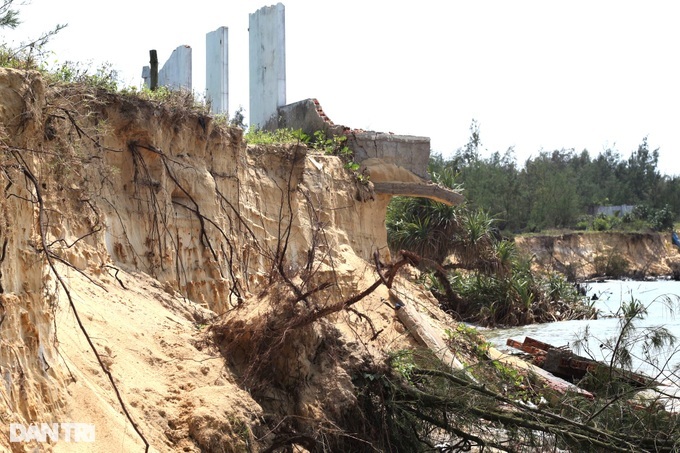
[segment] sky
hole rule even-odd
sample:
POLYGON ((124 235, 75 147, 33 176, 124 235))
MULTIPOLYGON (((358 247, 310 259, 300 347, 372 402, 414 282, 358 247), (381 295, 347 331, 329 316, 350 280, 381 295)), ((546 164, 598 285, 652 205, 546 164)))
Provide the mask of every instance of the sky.
MULTIPOLYGON (((542 151, 561 149, 588 150, 593 157, 608 148, 627 158, 646 136, 651 149, 659 148, 659 172, 680 176, 680 67, 678 63, 680 36, 675 2, 610 0, 564 2, 537 0, 418 1, 286 0, 285 4, 287 102, 316 97, 331 120, 348 127, 430 137, 432 151, 447 157, 467 143, 473 119, 480 126, 482 157, 513 148, 519 164, 542 151)), ((48 44, 52 61, 74 61, 96 68, 107 62, 117 70, 123 85, 140 87, 142 67, 149 64, 149 50, 156 49, 161 66, 179 45, 192 46, 193 91, 202 95, 205 85, 205 34, 222 26, 229 27, 229 112, 243 106, 248 117, 248 14, 275 3, 249 0, 208 0, 184 3, 120 0, 105 3, 88 0, 34 0, 21 7, 16 1, 23 24, 11 32, 3 30, 0 34, 10 44, 28 40, 59 24, 69 24, 48 44)))

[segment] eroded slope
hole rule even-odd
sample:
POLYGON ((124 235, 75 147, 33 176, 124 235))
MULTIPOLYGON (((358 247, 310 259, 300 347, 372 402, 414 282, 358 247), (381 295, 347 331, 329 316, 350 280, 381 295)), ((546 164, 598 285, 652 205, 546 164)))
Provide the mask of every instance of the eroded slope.
MULTIPOLYGON (((358 302, 351 299, 378 281, 374 260, 390 263, 384 222, 389 195, 357 196, 371 187, 359 187, 336 157, 316 154, 299 144, 269 148, 245 146, 240 130, 217 127, 211 119, 172 102, 156 103, 73 87, 48 86, 38 74, 0 69, 0 210, 0 298, 3 314, 0 330, 0 367, 4 383, 0 390, 6 403, 0 423, 82 422, 96 424, 96 444, 10 443, 6 429, 0 443, 4 449, 29 450, 36 446, 57 451, 142 451, 147 441, 157 451, 256 451, 276 444, 292 434, 318 441, 318 430, 338 431, 337 422, 354 415, 352 373, 368 363, 381 364, 385 353, 408 345, 411 341, 388 302, 388 289, 380 285, 358 302)), ((426 295, 419 296, 428 323, 449 322, 426 295)), ((416 291, 406 281, 400 280, 402 291, 416 291)))

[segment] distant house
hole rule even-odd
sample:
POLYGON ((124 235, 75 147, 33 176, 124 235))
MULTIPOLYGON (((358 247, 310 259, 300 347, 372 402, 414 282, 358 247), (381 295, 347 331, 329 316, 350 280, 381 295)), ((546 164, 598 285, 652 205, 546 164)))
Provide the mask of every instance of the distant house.
POLYGON ((633 205, 619 205, 617 206, 599 206, 595 207, 594 211, 594 215, 603 214, 607 216, 614 216, 618 217, 628 213, 632 213, 635 206, 633 205))

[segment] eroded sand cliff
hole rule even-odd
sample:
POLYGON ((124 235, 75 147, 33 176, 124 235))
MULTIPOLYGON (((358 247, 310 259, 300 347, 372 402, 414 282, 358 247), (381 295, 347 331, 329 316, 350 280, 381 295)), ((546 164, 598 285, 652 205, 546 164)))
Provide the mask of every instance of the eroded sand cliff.
POLYGON ((515 241, 519 249, 534 258, 533 264, 539 269, 557 271, 578 279, 585 279, 607 275, 607 268, 622 267, 624 274, 616 277, 653 278, 675 276, 680 279, 680 251, 672 245, 670 233, 587 232, 556 235, 518 237, 515 241))
MULTIPOLYGON (((350 415, 353 401, 351 374, 365 363, 381 363, 386 353, 413 344, 388 302, 387 288, 383 285, 356 304, 273 338, 259 329, 275 329, 277 320, 309 319, 325 307, 338 305, 375 283, 374 252, 384 264, 389 262, 384 221, 389 195, 359 193, 372 190, 354 180, 337 157, 312 152, 303 145, 269 147, 245 146, 240 130, 216 126, 211 118, 191 113, 175 105, 69 87, 51 86, 36 73, 0 69, 0 304, 0 366, 2 399, 0 449, 20 451, 144 451, 144 438, 154 451, 255 451, 275 444, 285 431, 303 433, 308 429, 336 429, 335 422, 350 415), (11 443, 7 429, 10 423, 28 423, 87 422, 96 426, 96 443, 11 443)), ((450 322, 428 295, 420 294, 414 299, 429 325, 450 322)), ((401 291, 419 291, 398 278, 401 291)))
MULTIPOLYGON (((300 448, 328 448, 344 436, 348 444, 366 441, 343 433, 342 424, 361 425, 353 379, 364 370, 383 366, 387 353, 417 345, 394 311, 391 296, 375 269, 380 266, 385 274, 399 257, 391 257, 386 245, 385 214, 390 195, 356 180, 337 157, 316 152, 301 144, 266 147, 245 145, 240 129, 226 128, 174 101, 152 102, 77 86, 52 86, 37 73, 0 69, 0 393, 2 397, 0 451, 110 452, 144 451, 148 442, 151 451, 260 451, 293 442, 300 448), (10 442, 9 424, 86 423, 95 425, 95 442, 46 442, 10 442)), ((392 289, 409 307, 398 314, 419 322, 416 328, 447 364, 455 362, 460 351, 444 351, 445 328, 454 324, 431 297, 397 274, 392 289)), ((403 184, 396 190, 434 190, 396 163, 369 159, 364 165, 377 184, 403 184)), ((582 240, 561 238, 545 249, 546 264, 592 261, 590 256, 578 257, 582 240)))

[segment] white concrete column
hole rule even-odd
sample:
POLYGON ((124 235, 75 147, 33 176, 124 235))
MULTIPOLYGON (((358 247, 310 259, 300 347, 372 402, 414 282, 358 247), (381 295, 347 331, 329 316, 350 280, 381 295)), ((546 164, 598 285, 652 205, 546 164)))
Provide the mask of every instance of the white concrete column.
POLYGON ((206 34, 206 98, 210 105, 212 114, 228 114, 228 28, 223 26, 214 31, 210 32, 206 34))
POLYGON ((159 86, 164 86, 175 89, 186 89, 190 91, 192 88, 192 48, 186 44, 175 49, 170 57, 159 71, 158 78, 158 82, 159 86))
POLYGON ((266 126, 267 121, 276 117, 278 108, 286 104, 285 34, 285 7, 281 2, 273 6, 264 7, 249 15, 249 37, 250 125, 262 128, 266 126))
POLYGON ((150 88, 150 66, 143 66, 142 70, 142 74, 141 76, 143 80, 143 83, 146 88, 150 88))

